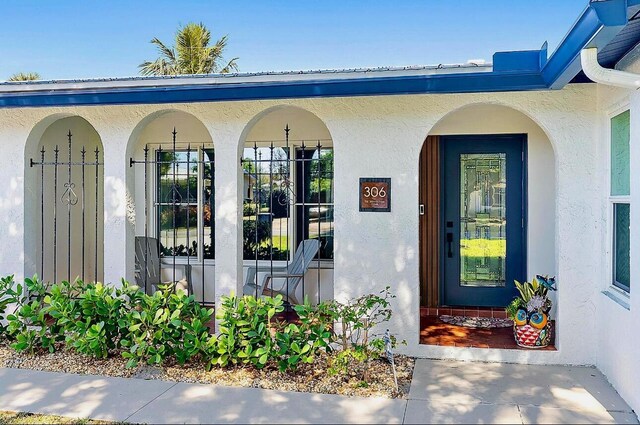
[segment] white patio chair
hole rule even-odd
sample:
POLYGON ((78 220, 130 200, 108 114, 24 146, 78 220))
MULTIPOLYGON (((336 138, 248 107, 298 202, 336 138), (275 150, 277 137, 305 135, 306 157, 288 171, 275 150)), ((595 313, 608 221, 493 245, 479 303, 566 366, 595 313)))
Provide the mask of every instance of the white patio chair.
POLYGON ((243 295, 256 295, 260 296, 266 294, 272 296, 280 294, 292 304, 301 304, 296 296, 296 289, 302 281, 304 275, 307 271, 310 264, 316 255, 319 249, 319 241, 316 239, 308 239, 301 242, 296 250, 292 260, 288 265, 275 267, 267 266, 251 266, 248 271, 243 288, 243 295), (258 272, 267 272, 260 285, 256 285, 256 277, 258 272), (283 282, 276 288, 273 283, 276 281, 283 282))

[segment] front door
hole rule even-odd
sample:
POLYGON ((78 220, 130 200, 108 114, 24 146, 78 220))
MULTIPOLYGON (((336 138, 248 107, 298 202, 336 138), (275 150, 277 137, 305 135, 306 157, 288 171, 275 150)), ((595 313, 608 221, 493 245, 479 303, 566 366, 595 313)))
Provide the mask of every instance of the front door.
POLYGON ((505 307, 516 294, 514 280, 524 281, 526 275, 525 228, 526 187, 525 160, 526 135, 481 135, 477 136, 447 136, 441 138, 442 166, 442 196, 443 210, 441 227, 442 304, 452 306, 505 307))

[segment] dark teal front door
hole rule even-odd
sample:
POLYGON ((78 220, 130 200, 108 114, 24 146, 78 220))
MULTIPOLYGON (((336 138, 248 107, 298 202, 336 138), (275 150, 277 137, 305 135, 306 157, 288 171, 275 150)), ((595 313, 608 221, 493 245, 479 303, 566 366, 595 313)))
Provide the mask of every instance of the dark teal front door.
POLYGON ((526 135, 480 135, 476 136, 445 136, 441 138, 442 166, 442 243, 441 247, 442 269, 442 304, 452 306, 505 307, 516 294, 514 279, 521 281, 526 277, 526 216, 526 170, 525 165, 526 135))

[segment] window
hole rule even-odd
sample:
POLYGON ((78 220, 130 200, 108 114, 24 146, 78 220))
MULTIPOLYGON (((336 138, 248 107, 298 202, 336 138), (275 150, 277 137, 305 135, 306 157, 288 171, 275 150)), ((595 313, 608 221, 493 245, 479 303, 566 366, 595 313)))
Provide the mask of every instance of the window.
POLYGON ((611 173, 610 201, 612 206, 612 284, 626 292, 630 292, 630 169, 630 114, 628 110, 611 118, 611 144, 610 151, 611 161, 610 165, 611 173))
POLYGON ((243 259, 248 260, 289 260, 291 251, 304 239, 320 239, 319 260, 333 260, 333 212, 334 208, 333 193, 333 148, 318 145, 312 147, 266 147, 255 144, 244 149, 242 162, 244 183, 243 226, 243 259))
POLYGON ((189 256, 207 259, 214 259, 213 189, 214 154, 212 149, 168 150, 157 149, 156 153, 157 177, 155 208, 157 224, 156 228, 162 256, 189 256))
POLYGON ((298 219, 296 229, 297 241, 308 239, 320 239, 319 259, 333 260, 334 201, 333 196, 333 150, 325 148, 316 148, 314 149, 297 150, 296 174, 297 178, 296 209, 298 219))

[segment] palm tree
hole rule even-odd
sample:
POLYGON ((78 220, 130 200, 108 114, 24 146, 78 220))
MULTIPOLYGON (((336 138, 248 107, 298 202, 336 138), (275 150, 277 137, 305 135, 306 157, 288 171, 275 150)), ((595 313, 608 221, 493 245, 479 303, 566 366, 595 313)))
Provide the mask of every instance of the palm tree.
POLYGON ((39 74, 35 72, 30 72, 26 73, 22 72, 19 72, 9 77, 8 81, 29 81, 40 80, 41 78, 39 74))
POLYGON ((211 34, 204 24, 189 23, 177 30, 174 47, 167 46, 157 38, 150 40, 158 49, 161 56, 152 62, 146 61, 139 66, 141 75, 171 75, 194 74, 227 73, 238 69, 236 62, 238 58, 234 58, 225 64, 222 55, 229 38, 225 35, 218 40, 210 47, 211 34))

